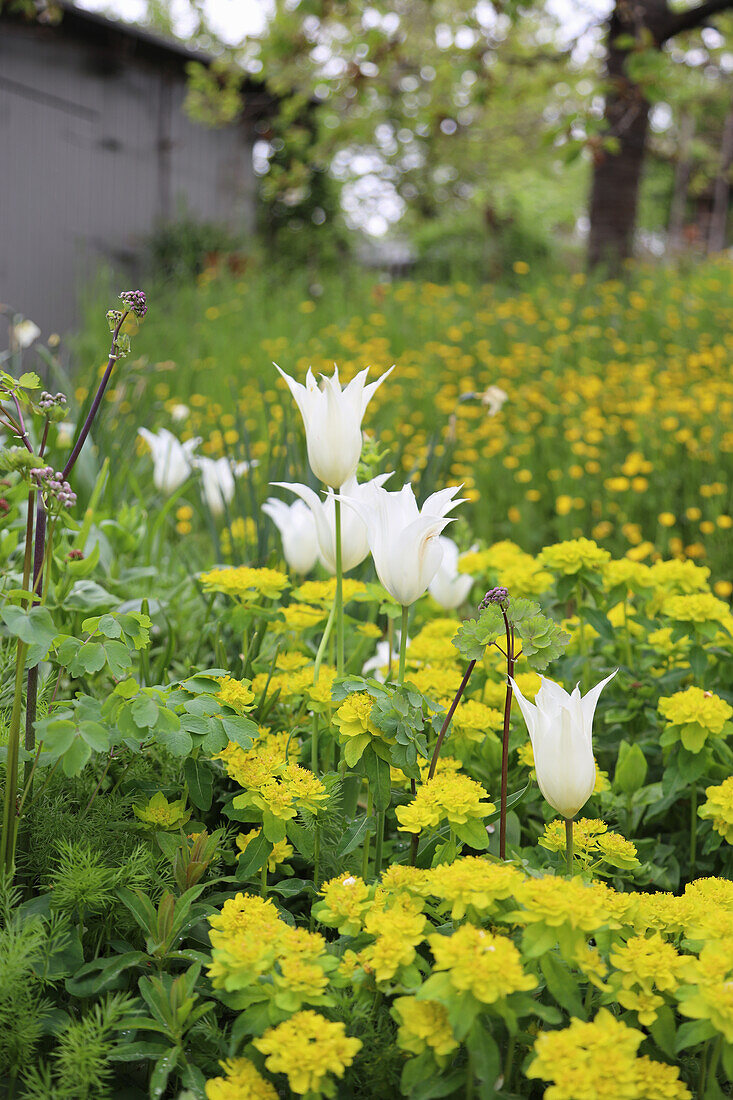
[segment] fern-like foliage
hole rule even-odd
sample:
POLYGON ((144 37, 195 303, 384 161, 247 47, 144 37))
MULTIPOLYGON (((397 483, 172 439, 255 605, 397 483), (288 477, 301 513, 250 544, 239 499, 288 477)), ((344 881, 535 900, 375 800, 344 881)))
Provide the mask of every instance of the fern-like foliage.
POLYGON ((30 1067, 23 1079, 25 1100, 103 1100, 111 1095, 113 1066, 112 1058, 116 1045, 116 1031, 122 1027, 124 1018, 135 1004, 134 1000, 123 994, 110 994, 80 1019, 71 1021, 58 1037, 56 1049, 50 1060, 30 1067))

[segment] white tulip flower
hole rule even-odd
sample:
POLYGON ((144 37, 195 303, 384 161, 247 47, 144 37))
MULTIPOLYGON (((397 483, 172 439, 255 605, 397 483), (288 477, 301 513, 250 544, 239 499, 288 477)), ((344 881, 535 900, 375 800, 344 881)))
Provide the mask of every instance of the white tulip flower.
POLYGON ((138 433, 147 443, 152 453, 154 467, 153 476, 155 487, 166 494, 172 493, 184 483, 191 473, 193 452, 201 441, 200 436, 181 443, 176 436, 162 427, 156 434, 145 428, 139 428, 138 433))
POLYGON ((392 371, 392 367, 373 383, 365 384, 369 367, 360 372, 342 390, 336 366, 332 378, 323 376, 323 389, 319 387, 309 367, 304 386, 283 372, 275 363, 276 368, 286 382, 300 410, 304 422, 309 463, 316 477, 335 490, 339 489, 355 475, 362 448, 361 423, 368 404, 376 390, 392 371))
MULTIPOLYGON (((336 571, 335 496, 331 488, 324 499, 308 486, 298 483, 272 483, 296 493, 309 508, 314 518, 321 559, 327 570, 333 575, 336 571)), ((369 554, 369 545, 366 524, 356 510, 342 509, 341 516, 342 564, 344 572, 348 572, 362 562, 369 554)), ((375 492, 392 474, 386 473, 360 485, 352 475, 343 486, 339 498, 342 502, 366 505, 374 498, 375 492)))
POLYGON ((297 573, 306 574, 313 568, 319 557, 319 549, 315 519, 309 507, 300 498, 290 505, 276 498, 268 498, 262 506, 262 511, 272 519, 278 529, 282 539, 283 555, 289 567, 297 573))
POLYGON ((543 676, 533 705, 523 696, 515 681, 511 679, 512 686, 527 726, 533 748, 535 769, 539 787, 546 801, 566 819, 573 819, 589 798, 595 786, 596 770, 592 746, 592 724, 595 710, 602 688, 616 675, 616 671, 595 686, 582 699, 578 686, 569 694, 559 685, 543 676))
POLYGON ((459 549, 454 541, 447 536, 439 535, 438 540, 443 552, 442 560, 435 575, 427 588, 431 595, 443 609, 456 609, 467 599, 473 584, 473 577, 467 574, 458 573, 459 549))
POLYGON ((12 326, 12 330, 13 336, 16 342, 21 349, 27 349, 41 334, 41 330, 31 319, 24 319, 12 326))
POLYGON ((250 464, 246 462, 236 462, 225 456, 215 460, 209 458, 196 456, 192 461, 193 465, 200 470, 202 477, 202 497, 213 515, 219 515, 223 513, 226 505, 230 503, 234 495, 235 485, 235 477, 248 472, 250 468, 250 464))
POLYGON ((443 553, 438 537, 452 518, 446 514, 463 501, 452 499, 461 487, 451 487, 432 494, 419 510, 411 485, 407 484, 399 492, 390 492, 380 487, 375 489, 371 501, 361 501, 344 495, 339 498, 366 522, 369 546, 380 582, 389 594, 404 607, 411 605, 425 592, 440 566, 443 553))

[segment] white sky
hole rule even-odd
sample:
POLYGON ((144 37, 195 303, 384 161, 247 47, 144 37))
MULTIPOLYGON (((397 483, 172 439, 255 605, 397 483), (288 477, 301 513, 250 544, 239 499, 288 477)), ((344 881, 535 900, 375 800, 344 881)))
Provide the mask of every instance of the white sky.
MULTIPOLYGON (((250 35, 256 35, 263 30, 271 5, 270 0, 207 0, 205 6, 214 29, 223 40, 235 43, 250 35)), ((547 8, 562 21, 564 30, 568 37, 574 37, 587 28, 598 24, 610 13, 614 0, 548 0, 547 8)), ((145 0, 76 0, 77 7, 113 15, 132 22, 142 19, 145 12, 145 0)), ((172 0, 172 10, 177 19, 177 32, 184 38, 190 25, 190 9, 186 0, 172 0)))

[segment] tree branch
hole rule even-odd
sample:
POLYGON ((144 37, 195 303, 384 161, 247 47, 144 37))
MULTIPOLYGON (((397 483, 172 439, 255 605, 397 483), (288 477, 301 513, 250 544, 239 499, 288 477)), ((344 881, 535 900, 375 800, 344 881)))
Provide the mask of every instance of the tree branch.
POLYGON ((701 26, 707 22, 711 17, 724 11, 733 9, 733 0, 704 0, 702 4, 684 11, 671 13, 663 28, 662 33, 658 40, 659 45, 681 33, 701 26))

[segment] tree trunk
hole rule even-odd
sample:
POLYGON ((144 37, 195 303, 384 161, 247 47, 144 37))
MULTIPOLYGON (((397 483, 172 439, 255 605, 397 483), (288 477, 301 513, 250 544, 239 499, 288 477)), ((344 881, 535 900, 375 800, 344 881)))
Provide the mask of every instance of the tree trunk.
POLYGON ((632 34, 634 30, 622 21, 618 1, 609 23, 607 65, 608 88, 604 113, 604 137, 613 139, 617 146, 614 150, 598 148, 595 155, 590 204, 590 234, 588 250, 589 268, 605 265, 610 274, 618 274, 624 260, 631 257, 648 127, 649 104, 638 85, 629 78, 625 71, 628 52, 615 44, 619 36, 632 34))
POLYGON ((674 255, 682 250, 688 187, 692 169, 691 147, 695 132, 695 119, 691 112, 683 112, 680 121, 678 147, 667 233, 667 254, 674 255))
POLYGON ((710 221, 708 239, 708 254, 724 250, 726 242, 726 227, 729 201, 730 185, 730 170, 733 163, 733 106, 727 116, 722 138, 719 172, 715 183, 714 198, 710 221))

